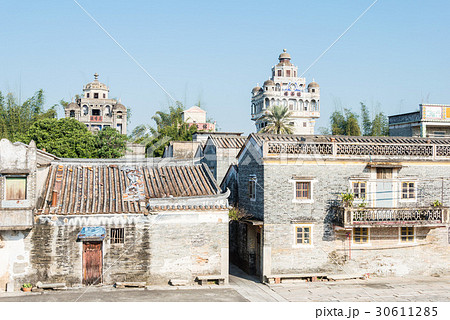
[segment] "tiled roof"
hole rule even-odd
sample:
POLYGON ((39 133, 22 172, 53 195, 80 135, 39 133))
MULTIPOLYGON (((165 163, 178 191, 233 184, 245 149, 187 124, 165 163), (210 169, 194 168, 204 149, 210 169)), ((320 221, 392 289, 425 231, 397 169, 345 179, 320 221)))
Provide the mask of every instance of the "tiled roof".
POLYGON ((38 208, 38 213, 71 214, 120 213, 137 213, 146 211, 147 200, 154 198, 165 199, 169 198, 209 196, 220 194, 220 190, 206 165, 169 165, 165 166, 155 165, 139 165, 133 166, 110 163, 60 163, 51 165, 42 196, 41 204, 38 208))
POLYGON ((220 148, 228 148, 241 149, 244 144, 247 138, 248 137, 242 136, 237 136, 239 135, 234 136, 226 135, 221 136, 219 135, 212 135, 209 137, 216 146, 220 148))

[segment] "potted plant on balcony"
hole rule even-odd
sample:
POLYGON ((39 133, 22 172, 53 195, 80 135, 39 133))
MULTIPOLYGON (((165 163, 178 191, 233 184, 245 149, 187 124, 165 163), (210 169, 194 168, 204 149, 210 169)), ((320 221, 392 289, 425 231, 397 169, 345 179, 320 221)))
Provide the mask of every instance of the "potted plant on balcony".
POLYGON ((341 195, 340 196, 344 207, 352 207, 353 205, 354 198, 354 194, 352 193, 347 192, 345 193, 341 193, 341 195))
POLYGON ((432 206, 436 208, 437 207, 441 207, 442 205, 442 204, 439 200, 435 200, 432 204, 432 206))
POLYGON ((22 291, 25 292, 31 292, 32 287, 31 283, 24 283, 22 287, 22 291))

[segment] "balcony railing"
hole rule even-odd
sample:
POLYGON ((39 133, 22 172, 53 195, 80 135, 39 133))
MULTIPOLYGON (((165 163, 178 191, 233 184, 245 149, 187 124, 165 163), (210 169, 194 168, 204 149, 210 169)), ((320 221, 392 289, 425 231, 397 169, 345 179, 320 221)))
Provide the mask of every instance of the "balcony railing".
POLYGON ((433 207, 411 208, 358 208, 334 207, 334 217, 335 223, 343 227, 372 226, 386 226, 411 225, 434 226, 443 225, 449 223, 449 209, 446 207, 433 207))

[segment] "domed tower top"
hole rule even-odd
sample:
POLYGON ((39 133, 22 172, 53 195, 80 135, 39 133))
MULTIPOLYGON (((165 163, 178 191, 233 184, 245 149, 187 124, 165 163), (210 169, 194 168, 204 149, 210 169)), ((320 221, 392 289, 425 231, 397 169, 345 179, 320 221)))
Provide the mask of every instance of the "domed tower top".
POLYGON ((85 85, 83 89, 84 95, 85 98, 104 99, 108 99, 109 88, 103 83, 99 82, 98 77, 99 76, 96 72, 94 75, 94 81, 85 85))
POLYGON ((290 61, 291 59, 291 58, 290 54, 286 52, 288 50, 284 49, 283 48, 283 52, 279 55, 279 66, 282 65, 292 65, 290 61))

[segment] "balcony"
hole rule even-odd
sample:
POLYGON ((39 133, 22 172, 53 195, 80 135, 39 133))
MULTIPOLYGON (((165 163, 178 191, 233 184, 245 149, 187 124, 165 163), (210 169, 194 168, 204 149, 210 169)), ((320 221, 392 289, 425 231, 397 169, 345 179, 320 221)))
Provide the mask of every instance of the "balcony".
POLYGON ((446 207, 432 207, 410 208, 358 208, 336 207, 334 209, 334 220, 336 225, 345 228, 375 226, 383 227, 390 226, 427 226, 434 227, 443 226, 449 223, 449 209, 446 207))

